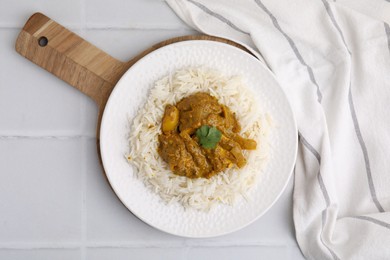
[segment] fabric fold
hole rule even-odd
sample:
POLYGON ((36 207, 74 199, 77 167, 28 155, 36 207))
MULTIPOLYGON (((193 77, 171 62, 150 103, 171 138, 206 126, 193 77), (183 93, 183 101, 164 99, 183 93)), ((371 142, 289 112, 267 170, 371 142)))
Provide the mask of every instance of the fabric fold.
POLYGON ((213 0, 166 0, 172 8, 190 27, 207 34, 227 38, 250 47, 260 54, 262 59, 276 77, 288 97, 298 124, 300 145, 294 175, 294 221, 298 243, 304 255, 310 259, 390 259, 390 254, 390 171, 390 134, 390 120, 388 116, 390 92, 390 33, 389 20, 390 2, 375 0, 342 1, 312 0, 273 1, 269 0, 213 0))

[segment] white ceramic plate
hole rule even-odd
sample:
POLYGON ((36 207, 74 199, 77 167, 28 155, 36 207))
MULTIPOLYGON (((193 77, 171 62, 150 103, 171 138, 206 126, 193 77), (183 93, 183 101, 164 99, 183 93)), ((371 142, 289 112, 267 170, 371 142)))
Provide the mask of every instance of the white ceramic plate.
POLYGON ((101 154, 104 168, 111 186, 124 205, 135 215, 148 224, 160 230, 176 235, 188 237, 210 237, 226 234, 241 229, 254 221, 266 212, 281 195, 291 175, 296 156, 297 144, 297 130, 291 109, 285 95, 268 69, 251 55, 235 47, 222 43, 211 41, 186 41, 169 45, 153 52, 141 59, 126 72, 114 89, 109 99, 104 112, 101 127, 100 142, 101 154), (159 197, 144 186, 136 177, 131 166, 127 162, 124 156, 128 151, 128 143, 126 139, 129 129, 129 117, 133 118, 147 99, 149 89, 153 86, 155 81, 182 67, 204 66, 219 70, 228 76, 241 75, 246 82, 248 87, 252 89, 262 109, 270 114, 275 124, 270 138, 271 148, 270 159, 258 185, 251 192, 251 201, 242 200, 235 206, 220 205, 208 213, 191 210, 185 210, 181 205, 177 204, 167 206, 159 197))

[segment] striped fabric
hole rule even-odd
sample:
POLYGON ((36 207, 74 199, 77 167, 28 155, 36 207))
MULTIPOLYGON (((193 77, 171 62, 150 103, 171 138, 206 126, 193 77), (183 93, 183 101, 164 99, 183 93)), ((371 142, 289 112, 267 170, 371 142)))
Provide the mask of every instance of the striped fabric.
POLYGON ((297 240, 304 255, 310 259, 390 259, 390 56, 390 0, 340 0, 336 1, 318 0, 212 0, 166 0, 172 9, 190 26, 204 33, 228 38, 255 49, 256 53, 275 75, 289 98, 298 124, 300 145, 295 169, 294 208, 294 219, 297 240))

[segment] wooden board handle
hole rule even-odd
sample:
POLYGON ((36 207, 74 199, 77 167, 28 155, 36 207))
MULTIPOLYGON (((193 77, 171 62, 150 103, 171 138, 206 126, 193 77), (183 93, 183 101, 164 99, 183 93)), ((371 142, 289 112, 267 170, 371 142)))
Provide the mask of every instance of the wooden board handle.
POLYGON ((97 104, 101 113, 113 88, 128 67, 126 63, 120 62, 75 34, 44 15, 40 13, 35 13, 28 20, 19 35, 17 39, 15 48, 18 53, 70 84, 92 98, 97 104))

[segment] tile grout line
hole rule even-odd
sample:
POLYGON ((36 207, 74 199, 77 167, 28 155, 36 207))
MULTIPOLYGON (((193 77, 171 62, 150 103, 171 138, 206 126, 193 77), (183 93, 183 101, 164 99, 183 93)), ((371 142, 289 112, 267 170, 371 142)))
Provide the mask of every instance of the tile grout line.
MULTIPOLYGON (((94 249, 99 248, 122 249, 141 248, 159 249, 180 248, 186 248, 190 249, 197 248, 229 248, 233 247, 234 248, 238 247, 242 248, 251 247, 261 247, 268 248, 266 247, 281 248, 290 248, 299 247, 296 245, 281 244, 275 243, 253 242, 244 242, 240 243, 222 242, 213 244, 205 243, 186 243, 184 244, 180 242, 158 244, 154 244, 149 242, 142 242, 138 241, 138 243, 130 242, 85 242, 84 244, 86 249, 90 248, 94 249)), ((48 249, 81 249, 80 242, 73 242, 51 243, 18 243, 0 243, 0 249, 16 249, 25 250, 48 249)))
MULTIPOLYGON (((160 27, 156 25, 148 26, 135 25, 131 26, 101 26, 97 25, 87 26, 86 24, 82 26, 78 26, 62 24, 62 25, 68 29, 73 31, 76 30, 97 30, 110 31, 121 30, 126 31, 124 30, 145 31, 195 31, 195 30, 191 28, 181 27, 160 27)), ((0 30, 3 29, 16 29, 21 30, 23 26, 13 25, 1 25, 0 23, 0 30)))
MULTIPOLYGON (((7 24, 1 24, 0 22, 0 29, 16 29, 21 30, 23 27, 25 22, 27 22, 27 18, 25 21, 21 20, 22 23, 23 21, 23 25, 7 24)), ((77 30, 82 29, 81 26, 74 24, 62 24, 67 28, 73 30, 77 30)))
POLYGON ((200 248, 198 247, 206 248, 223 247, 221 248, 230 247, 278 247, 286 248, 292 246, 287 243, 283 244, 279 243, 256 241, 236 242, 238 241, 223 241, 211 243, 209 242, 201 243, 203 242, 184 242, 182 241, 162 243, 151 243, 147 241, 135 241, 131 242, 127 241, 121 241, 111 242, 107 241, 105 242, 87 242, 87 248, 200 248))
POLYGON ((27 250, 48 249, 80 249, 80 243, 78 242, 74 242, 46 243, 35 243, 27 242, 25 243, 16 242, 12 243, 0 243, 0 250, 6 249, 4 250, 10 249, 10 250, 14 249, 19 250, 27 250))
POLYGON ((0 140, 21 140, 25 139, 30 140, 38 140, 43 139, 52 140, 50 139, 56 140, 60 140, 85 139, 89 140, 92 139, 96 139, 96 136, 92 135, 57 135, 59 136, 53 135, 45 135, 41 136, 35 135, 37 136, 31 135, 1 135, 0 133, 0 140))
POLYGON ((87 176, 87 164, 86 162, 88 158, 87 153, 87 140, 83 140, 82 145, 82 157, 83 159, 81 165, 81 184, 82 188, 81 195, 82 204, 81 213, 81 243, 80 247, 81 253, 81 258, 82 260, 86 260, 87 237, 87 218, 86 197, 86 189, 87 189, 86 185, 87 181, 86 182, 87 176))
POLYGON ((195 31, 195 30, 191 28, 181 27, 170 27, 168 26, 164 27, 156 25, 144 26, 136 24, 132 24, 131 26, 104 26, 94 25, 88 26, 87 24, 86 29, 89 30, 131 30, 152 31, 156 30, 160 31, 195 31))
MULTIPOLYGON (((82 176, 81 184, 82 186, 82 190, 81 194, 82 198, 81 221, 81 246, 80 250, 81 252, 80 256, 82 260, 86 260, 87 258, 86 254, 87 232, 87 218, 86 197, 86 193, 87 185, 86 187, 87 179, 87 164, 86 162, 89 157, 87 155, 87 140, 84 139, 82 142, 82 158, 83 158, 81 166, 82 176)), ((85 37, 85 35, 87 24, 86 9, 87 5, 86 0, 81 0, 81 18, 82 24, 80 32, 82 37, 85 37)), ((83 123, 81 124, 83 129, 85 128, 85 124, 86 120, 85 121, 87 109, 86 102, 82 102, 80 109, 81 119, 83 123)))

